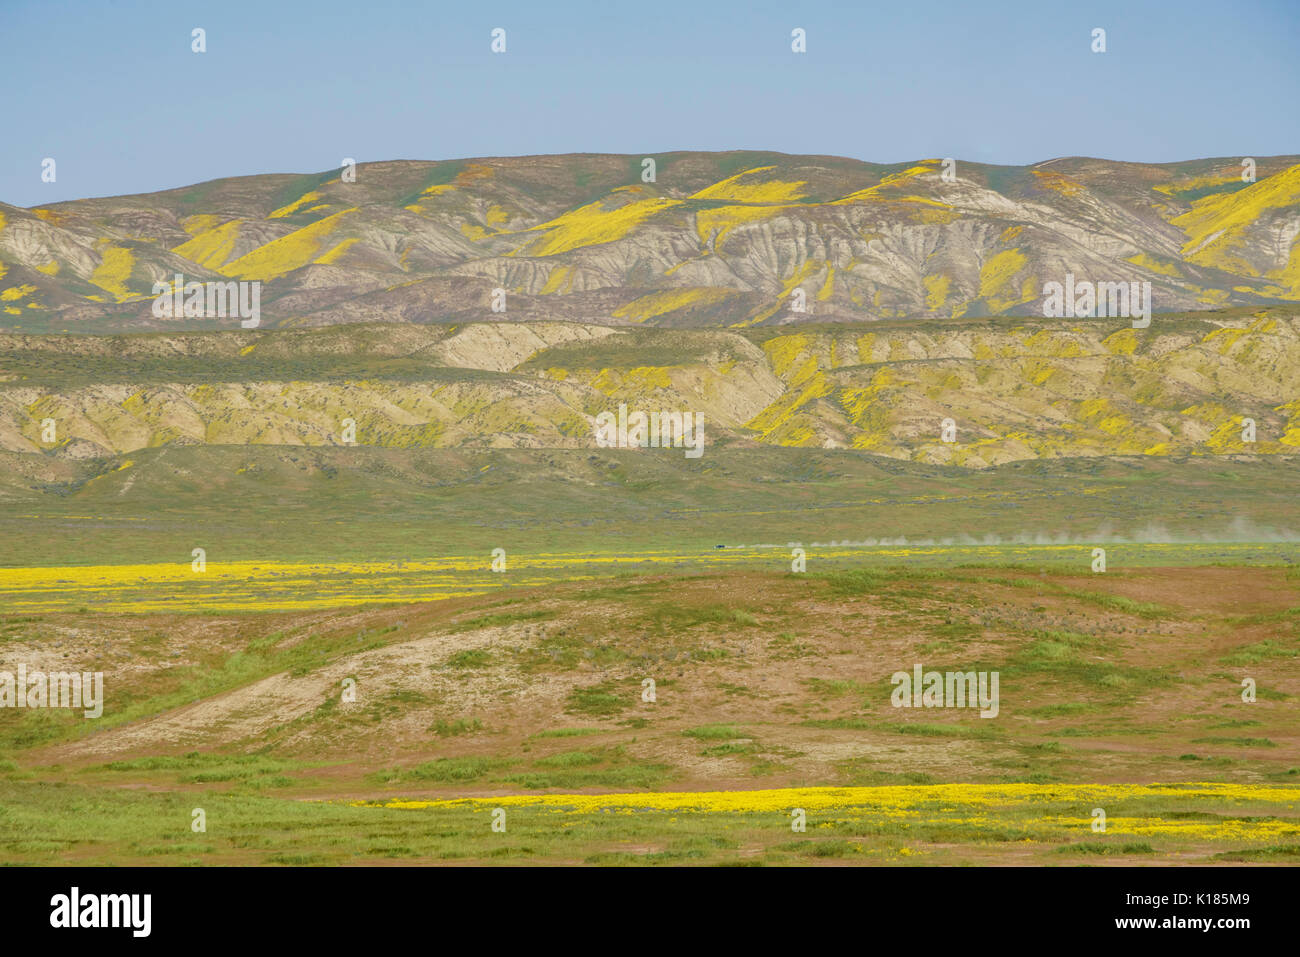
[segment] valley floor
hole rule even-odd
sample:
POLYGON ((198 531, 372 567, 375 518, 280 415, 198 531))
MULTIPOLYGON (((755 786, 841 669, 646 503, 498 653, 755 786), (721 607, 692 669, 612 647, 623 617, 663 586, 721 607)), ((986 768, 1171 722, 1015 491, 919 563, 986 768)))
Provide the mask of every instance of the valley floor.
POLYGON ((819 565, 810 549, 808 572, 764 570, 726 559, 573 580, 511 586, 436 601, 289 607, 255 613, 219 609, 162 611, 13 607, 0 617, 0 669, 103 671, 106 707, 97 720, 66 709, 4 709, 0 721, 0 851, 10 863, 695 863, 1294 863, 1300 856, 1300 572, 1262 545, 1255 564, 1152 564, 1167 552, 1118 549, 1104 573, 1089 570, 1087 549, 1038 559, 1013 550, 998 564, 905 555, 905 565, 855 554, 819 565), (895 675, 921 669, 999 674, 996 716, 974 707, 897 707, 895 675))

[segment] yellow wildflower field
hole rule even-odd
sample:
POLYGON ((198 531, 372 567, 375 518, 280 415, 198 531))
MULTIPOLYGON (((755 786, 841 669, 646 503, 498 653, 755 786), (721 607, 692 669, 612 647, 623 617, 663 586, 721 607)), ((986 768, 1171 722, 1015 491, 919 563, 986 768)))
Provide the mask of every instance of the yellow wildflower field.
MULTIPOLYGON (((792 550, 786 545, 747 545, 705 550, 630 550, 626 552, 577 552, 509 553, 504 573, 493 572, 490 553, 399 561, 223 561, 216 555, 207 556, 203 571, 196 571, 188 555, 176 562, 0 568, 0 604, 14 612, 47 613, 86 607, 104 611, 140 613, 166 611, 297 611, 347 605, 431 601, 482 593, 506 585, 533 586, 568 580, 582 580, 628 572, 705 572, 716 569, 789 570, 792 550)), ((962 565, 1015 565, 1089 568, 1091 549, 1086 545, 813 544, 805 548, 809 570, 845 568, 857 565, 939 567, 962 565)), ((1125 564, 1141 565, 1233 563, 1248 564, 1269 559, 1274 546, 1249 543, 1157 543, 1107 545, 1113 570, 1125 564)))
POLYGON ((677 793, 539 794, 430 800, 350 801, 351 806, 436 813, 441 826, 486 829, 485 818, 502 815, 530 834, 580 827, 594 843, 618 851, 620 835, 654 835, 664 840, 686 840, 714 830, 734 835, 731 843, 757 852, 842 857, 872 856, 897 863, 950 863, 954 859, 1020 859, 1061 862, 1063 854, 1110 855, 1131 859, 1160 852, 1166 861, 1240 855, 1260 860, 1291 854, 1300 841, 1300 788, 1241 784, 1195 783, 1187 784, 954 784, 869 787, 818 787, 677 793), (804 829, 790 827, 801 811, 804 829))

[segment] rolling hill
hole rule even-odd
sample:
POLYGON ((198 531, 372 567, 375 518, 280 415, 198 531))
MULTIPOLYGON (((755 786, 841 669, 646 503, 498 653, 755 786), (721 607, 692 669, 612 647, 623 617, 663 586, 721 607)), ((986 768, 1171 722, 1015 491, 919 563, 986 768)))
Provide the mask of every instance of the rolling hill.
POLYGON ((1259 158, 1255 182, 1244 182, 1239 157, 1154 165, 1067 157, 1020 168, 928 159, 885 165, 833 157, 732 151, 631 156, 581 154, 428 162, 380 162, 308 175, 264 175, 221 180, 150 194, 70 201, 26 209, 0 203, 0 330, 92 332, 234 328, 230 319, 158 319, 152 313, 153 283, 172 279, 261 281, 263 326, 316 326, 340 323, 564 320, 583 323, 710 328, 914 317, 948 318, 1041 314, 1043 285, 1071 274, 1105 282, 1150 281, 1157 313, 1300 300, 1300 156, 1259 158), (491 309, 495 289, 505 290, 505 313, 491 309), (655 160, 653 183, 643 175, 645 159, 655 160), (794 308, 796 289, 803 292, 804 311, 794 308))
POLYGON ((1300 446, 1300 320, 1291 307, 1160 316, 1145 330, 1120 319, 999 318, 826 324, 717 330, 616 327, 561 322, 335 326, 317 329, 93 336, 0 335, 0 449, 58 457, 100 459, 165 445, 596 449, 595 417, 624 405, 633 410, 690 412, 703 417, 705 448, 773 446, 855 450, 923 463, 981 468, 1018 460, 1121 455, 1294 454, 1300 446))

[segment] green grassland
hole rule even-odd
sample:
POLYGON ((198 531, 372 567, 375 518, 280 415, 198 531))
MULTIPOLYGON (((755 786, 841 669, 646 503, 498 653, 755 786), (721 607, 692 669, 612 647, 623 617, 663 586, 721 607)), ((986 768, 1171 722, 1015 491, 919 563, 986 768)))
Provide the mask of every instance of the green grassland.
POLYGON ((202 790, 147 794, 140 791, 37 784, 0 778, 0 838, 9 864, 49 863, 166 865, 525 864, 806 866, 812 864, 937 865, 1035 864, 1040 865, 1188 863, 1203 864, 1293 864, 1300 862, 1300 842, 1293 836, 1266 843, 1235 837, 1261 822, 1295 821, 1295 798, 1276 788, 1266 798, 1224 801, 1211 794, 1140 794, 1108 801, 1102 788, 1041 793, 1034 801, 982 808, 978 818, 951 800, 934 800, 904 815, 873 804, 864 794, 850 805, 807 815, 806 832, 791 832, 789 808, 693 813, 651 807, 618 814, 542 806, 509 808, 504 831, 491 830, 492 801, 433 808, 356 807, 343 803, 292 802, 259 794, 202 790), (1090 831, 1091 811, 1099 800, 1107 804, 1113 822, 1105 834, 1090 831), (205 831, 192 831, 196 807, 205 813, 205 831))
POLYGON ((1300 575, 1279 566, 1122 568, 1102 574, 1045 567, 861 567, 841 571, 630 574, 418 604, 250 614, 31 613, 0 618, 0 646, 8 657, 44 648, 57 663, 104 671, 109 689, 104 717, 92 722, 66 711, 7 711, 0 726, 0 846, 9 862, 337 864, 383 861, 529 863, 1291 863, 1300 840, 1300 746, 1295 718, 1300 686, 1300 575), (961 709, 916 710, 891 707, 889 674, 912 666, 1000 672, 1001 712, 991 720, 961 709), (803 834, 790 831, 790 810, 810 800, 799 788, 868 788, 817 805, 803 834), (1012 788, 1014 795, 985 799, 965 786, 1012 788), (340 701, 340 678, 357 679, 357 701, 340 701), (507 832, 491 831, 490 813, 508 806, 507 832), (766 790, 753 807, 734 807, 735 794, 766 790), (675 792, 699 795, 700 807, 670 805, 675 792), (1258 682, 1257 701, 1241 699, 1242 676, 1258 682), (1095 806, 1112 822, 1102 834, 1089 827, 1095 806), (657 701, 642 699, 643 677, 657 679, 657 701), (205 810, 207 831, 190 830, 193 808, 205 810), (951 784, 960 790, 926 797, 923 788, 951 784))
MULTIPOLYGON (((1136 542, 1293 542, 1300 527, 1300 501, 1294 493, 1295 462, 1283 457, 1098 458, 1026 461, 978 471, 892 460, 853 451, 738 447, 715 449, 701 459, 611 450, 481 450, 169 446, 105 460, 60 461, 0 452, 0 567, 189 562, 192 548, 205 547, 211 561, 424 561, 492 552, 627 556, 648 552, 691 554, 726 546, 852 543, 965 545, 1136 542)), ((1280 547, 1263 552, 1265 561, 1277 561, 1280 547)), ((1204 552, 1192 561, 1221 560, 1204 552)))

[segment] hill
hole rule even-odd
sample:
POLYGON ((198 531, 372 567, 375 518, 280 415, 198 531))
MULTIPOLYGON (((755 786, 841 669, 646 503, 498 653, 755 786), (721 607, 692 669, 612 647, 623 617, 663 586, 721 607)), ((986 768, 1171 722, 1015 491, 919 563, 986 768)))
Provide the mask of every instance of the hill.
POLYGON ((596 417, 624 405, 633 410, 701 415, 705 456, 722 447, 848 448, 911 461, 979 468, 1028 459, 1114 455, 1293 454, 1300 445, 1300 318, 1289 308, 1159 316, 1144 330, 1122 320, 979 319, 898 321, 721 330, 628 328, 557 322, 334 326, 325 329, 95 336, 0 335, 0 449, 68 458, 104 458, 170 444, 441 448, 596 449, 596 417))
POLYGON ((115 331, 236 327, 229 319, 154 317, 154 282, 247 280, 262 282, 261 320, 265 326, 314 326, 338 323, 568 320, 581 323, 713 327, 914 317, 1041 315, 1044 283, 1073 275, 1099 282, 1150 281, 1156 312, 1300 300, 1300 157, 1259 158, 1254 182, 1243 181, 1240 157, 1152 165, 1067 157, 1020 168, 926 159, 895 165, 833 157, 732 151, 631 156, 583 154, 427 162, 393 161, 305 175, 264 175, 214 181, 158 193, 71 201, 26 210, 0 203, 0 328, 16 331, 115 331), (495 289, 505 290, 505 313, 492 311, 495 289))

